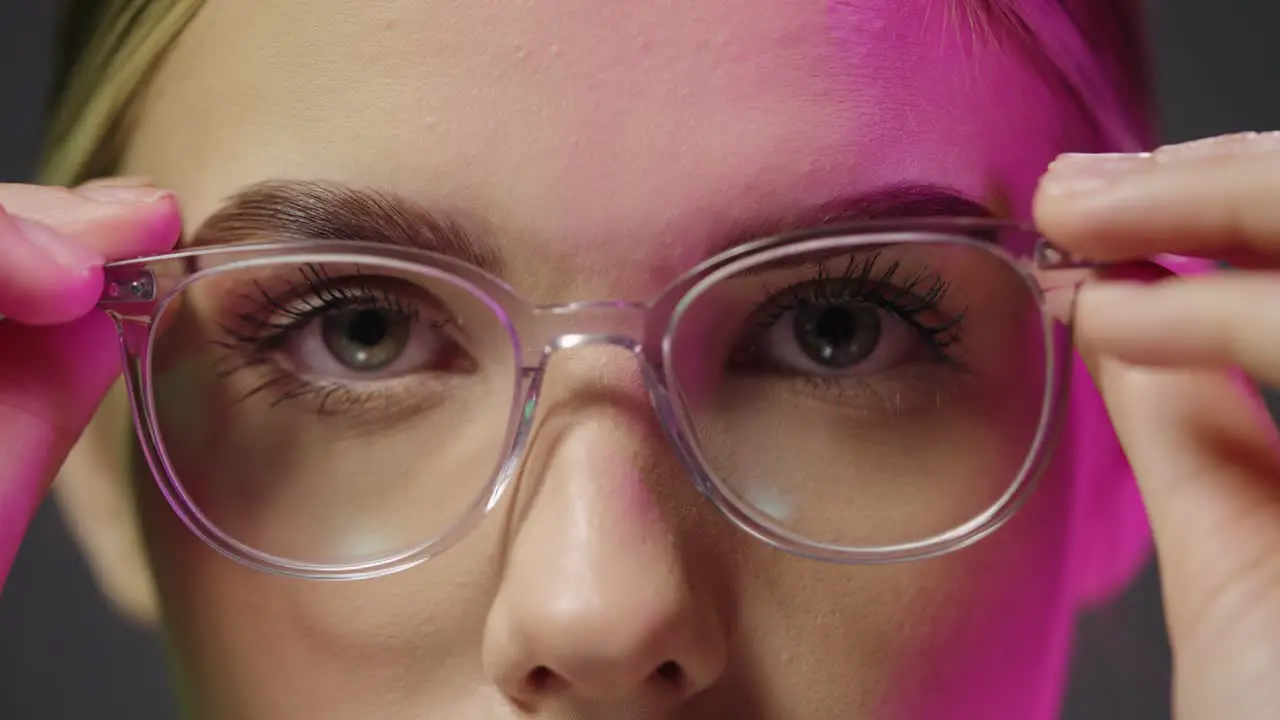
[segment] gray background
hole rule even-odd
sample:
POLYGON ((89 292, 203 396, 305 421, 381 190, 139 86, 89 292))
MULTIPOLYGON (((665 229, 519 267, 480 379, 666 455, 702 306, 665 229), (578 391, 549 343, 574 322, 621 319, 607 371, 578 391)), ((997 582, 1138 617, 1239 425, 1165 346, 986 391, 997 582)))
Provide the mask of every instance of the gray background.
MULTIPOLYGON (((0 720, 97 718, 155 720, 174 718, 172 693, 165 680, 159 639, 126 625, 106 610, 51 504, 46 504, 33 526, 0 599, 0 720)), ((1280 4, 1253 0, 1157 0, 1151 14, 1166 140, 1177 140, 1244 129, 1280 129, 1280 85, 1275 78, 1280 59, 1276 41, 1280 4)), ((1083 620, 1066 717, 1075 720, 1155 720, 1169 717, 1167 694, 1169 665, 1154 571, 1149 571, 1137 588, 1110 609, 1083 620)), ((0 181, 23 181, 32 170, 39 139, 43 93, 49 78, 50 42, 57 2, 53 0, 0 0, 0 181)))

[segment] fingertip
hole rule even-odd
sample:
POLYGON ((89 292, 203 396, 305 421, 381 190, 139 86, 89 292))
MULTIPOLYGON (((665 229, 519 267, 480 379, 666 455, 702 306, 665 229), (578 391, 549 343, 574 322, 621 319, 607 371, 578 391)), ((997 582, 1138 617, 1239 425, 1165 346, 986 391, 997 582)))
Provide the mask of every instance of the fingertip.
POLYGON ((25 325, 38 326, 62 325, 74 321, 94 309, 101 295, 103 284, 103 269, 101 265, 88 269, 82 274, 43 284, 35 282, 19 284, 10 284, 0 288, 0 315, 25 325))
POLYGON ((64 323, 83 315, 95 305, 101 292, 103 280, 103 258, 95 251, 34 220, 9 215, 0 210, 0 314, 26 324, 43 325, 64 323))
POLYGON ((167 251, 175 246, 181 236, 182 220, 178 199, 172 191, 132 182, 99 181, 73 188, 0 184, 0 200, 14 215, 37 221, 97 252, 109 260, 119 260, 167 251))
POLYGON ((1097 382, 1102 383, 1099 373, 1102 355, 1114 349, 1114 338, 1117 332, 1122 334, 1128 332, 1124 323, 1124 314, 1116 312, 1118 302, 1122 310, 1127 294, 1176 275, 1161 264, 1150 260, 1141 260, 1105 266, 1096 271, 1092 279, 1081 284, 1071 296, 1069 308, 1057 310, 1068 314, 1077 351, 1097 382))
POLYGON ((155 201, 156 221, 149 239, 152 243, 145 251, 155 253, 166 252, 173 249, 181 238, 183 230, 183 221, 180 203, 175 193, 167 192, 155 201))
POLYGON ((1117 202, 1116 191, 1129 184, 1130 179, 1148 174, 1153 162, 1150 153, 1084 154, 1066 153, 1054 160, 1039 181, 1032 202, 1033 219, 1038 229, 1058 246, 1095 261, 1111 261, 1149 254, 1129 240, 1141 235, 1141 226, 1133 228, 1133 216, 1122 212, 1125 203, 1117 202))
POLYGON ((177 245, 182 235, 183 221, 179 200, 173 192, 165 190, 157 190, 155 196, 148 201, 135 206, 144 214, 138 227, 129 236, 127 231, 113 233, 119 237, 112 248, 109 259, 116 260, 168 252, 177 245))
POLYGON ((1062 195, 1052 190, 1048 176, 1044 176, 1037 187, 1032 200, 1032 219, 1038 231, 1060 248, 1083 255, 1088 243, 1081 244, 1081 236, 1088 237, 1079 231, 1079 216, 1071 208, 1071 201, 1062 195))
POLYGON ((71 192, 102 206, 101 213, 94 217, 92 227, 75 228, 75 234, 101 246, 109 259, 116 260, 169 251, 179 240, 182 230, 181 209, 176 195, 170 190, 146 186, 108 184, 97 184, 78 187, 71 192))

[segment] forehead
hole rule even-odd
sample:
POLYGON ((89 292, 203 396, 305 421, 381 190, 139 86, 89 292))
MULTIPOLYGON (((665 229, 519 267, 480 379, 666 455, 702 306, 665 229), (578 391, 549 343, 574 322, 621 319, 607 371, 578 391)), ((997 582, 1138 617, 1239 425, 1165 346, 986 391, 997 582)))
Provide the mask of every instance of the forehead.
POLYGON ((497 228, 544 240, 543 251, 574 247, 566 238, 624 236, 638 242, 710 232, 711 226, 774 207, 786 210, 879 185, 913 181, 949 185, 982 200, 998 194, 1023 207, 1030 182, 1054 152, 1054 100, 1033 65, 976 33, 951 0, 660 0, 602 3, 597 0, 369 0, 222 0, 208 4, 183 36, 152 91, 133 158, 141 168, 182 187, 189 214, 199 219, 238 188, 269 178, 329 179, 390 189, 431 206, 443 206, 488 219, 497 228))

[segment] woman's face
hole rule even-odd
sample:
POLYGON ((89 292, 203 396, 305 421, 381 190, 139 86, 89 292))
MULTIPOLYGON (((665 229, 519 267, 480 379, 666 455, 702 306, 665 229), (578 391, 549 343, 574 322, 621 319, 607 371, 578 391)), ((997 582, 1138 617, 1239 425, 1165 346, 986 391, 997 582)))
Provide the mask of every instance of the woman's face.
MULTIPOLYGON (((270 240, 270 229, 228 221, 227 198, 268 181, 277 191, 255 195, 257 218, 275 222, 297 211, 298 181, 384 192, 485 237, 514 289, 534 303, 649 298, 741 227, 777 227, 842 199, 909 183, 947 188, 1005 215, 1024 215, 1037 174, 1061 147, 1066 113, 1031 60, 973 27, 963 9, 906 10, 889 0, 599 3, 595 0, 451 1, 225 0, 208 4, 181 38, 140 108, 123 172, 148 175, 180 195, 193 241, 270 240)), ((804 560, 772 550, 731 525, 695 490, 653 414, 633 356, 589 348, 561 353, 549 368, 534 434, 514 488, 471 534, 442 555, 405 572, 362 582, 326 583, 278 578, 227 561, 192 537, 139 474, 144 524, 186 699, 201 718, 681 718, 1033 717, 1051 705, 1071 602, 1063 587, 1070 488, 1052 472, 1019 517, 977 546, 939 559, 882 567, 849 567, 804 560)), ((362 435, 369 453, 344 456, 351 507, 381 501, 351 489, 381 492, 378 464, 402 436, 362 435)), ((174 450, 227 486, 245 483, 247 459, 202 440, 174 450)), ((257 463, 294 461, 323 474, 340 439, 317 434, 257 463)), ((465 451, 422 437, 420 451, 461 473, 465 451)), ((964 429, 977 453, 1009 431, 995 423, 964 429)), ((920 432, 919 457, 958 439, 920 432)))

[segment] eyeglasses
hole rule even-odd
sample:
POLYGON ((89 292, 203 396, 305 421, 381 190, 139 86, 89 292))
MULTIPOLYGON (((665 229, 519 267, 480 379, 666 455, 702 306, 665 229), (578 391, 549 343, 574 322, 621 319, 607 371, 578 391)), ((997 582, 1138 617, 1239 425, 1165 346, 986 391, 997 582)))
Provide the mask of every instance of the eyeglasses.
POLYGON ((446 551, 477 525, 517 477, 530 442, 544 379, 558 354, 593 345, 612 347, 637 366, 655 413, 694 486, 738 527, 776 548, 808 557, 844 563, 882 563, 925 558, 964 547, 1000 527, 1028 497, 1049 455, 1070 347, 1068 329, 1054 323, 1047 309, 1047 285, 1073 290, 1085 264, 1057 252, 1026 226, 987 220, 934 219, 873 222, 764 239, 713 258, 682 275, 650 301, 532 304, 499 279, 456 259, 411 248, 344 240, 203 247, 109 264, 101 307, 116 319, 138 435, 160 489, 182 521, 216 551, 261 570, 308 578, 362 579, 407 568, 446 551))

